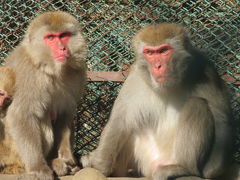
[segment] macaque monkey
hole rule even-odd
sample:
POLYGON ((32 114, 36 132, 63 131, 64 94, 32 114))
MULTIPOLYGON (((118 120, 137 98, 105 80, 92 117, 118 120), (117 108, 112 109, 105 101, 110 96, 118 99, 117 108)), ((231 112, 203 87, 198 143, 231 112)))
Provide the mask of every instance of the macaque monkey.
POLYGON ((0 173, 3 174, 16 173, 20 173, 24 171, 23 166, 20 161, 15 151, 15 149, 11 148, 12 142, 11 144, 11 139, 8 132, 6 130, 6 124, 5 120, 6 112, 8 108, 12 101, 12 99, 15 89, 15 74, 13 70, 7 67, 1 65, 0 70, 0 173))
POLYGON ((2 66, 0 66, 0 116, 1 120, 4 116, 5 118, 7 108, 10 104, 12 100, 12 97, 14 93, 15 77, 15 73, 9 68, 2 66))
POLYGON ((6 60, 6 66, 14 70, 16 74, 15 92, 12 103, 9 107, 6 115, 7 131, 12 141, 12 148, 16 151, 19 158, 25 169, 25 174, 30 174, 33 179, 50 180, 54 179, 54 173, 60 176, 68 174, 74 174, 78 169, 72 153, 72 139, 73 141, 72 122, 75 109, 78 101, 82 95, 85 87, 86 77, 86 66, 85 59, 87 51, 86 43, 80 31, 80 27, 78 21, 68 13, 58 11, 56 12, 47 12, 37 17, 30 23, 23 41, 9 56, 6 60))
POLYGON ((175 24, 164 23, 151 25, 144 28, 137 33, 133 40, 133 44, 135 52, 136 60, 132 66, 131 71, 122 88, 114 104, 110 118, 101 136, 98 148, 87 156, 82 157, 82 163, 84 167, 93 167, 99 170, 105 175, 122 176, 126 176, 129 169, 135 170, 141 175, 157 180, 180 179, 213 179, 219 177, 229 165, 233 141, 231 112, 226 90, 222 81, 215 70, 206 57, 192 46, 189 38, 183 27, 175 24))

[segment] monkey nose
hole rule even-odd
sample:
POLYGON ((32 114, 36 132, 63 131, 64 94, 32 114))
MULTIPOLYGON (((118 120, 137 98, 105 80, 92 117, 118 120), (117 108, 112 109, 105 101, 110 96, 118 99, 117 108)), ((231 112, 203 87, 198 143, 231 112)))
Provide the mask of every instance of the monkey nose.
POLYGON ((66 51, 66 47, 64 46, 63 46, 59 48, 61 49, 59 50, 66 51))
POLYGON ((58 40, 56 46, 57 44, 58 49, 61 50, 66 50, 66 48, 64 44, 61 40, 58 40))

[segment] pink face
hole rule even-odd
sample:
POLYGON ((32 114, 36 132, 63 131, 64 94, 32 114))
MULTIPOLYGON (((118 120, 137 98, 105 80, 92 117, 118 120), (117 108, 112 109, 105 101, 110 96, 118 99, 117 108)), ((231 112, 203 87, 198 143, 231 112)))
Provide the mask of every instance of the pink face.
POLYGON ((44 40, 47 46, 49 46, 54 56, 54 60, 61 62, 62 62, 66 61, 69 55, 68 47, 68 43, 71 36, 71 33, 69 32, 59 32, 57 33, 49 33, 44 36, 44 40))
POLYGON ((0 89, 0 109, 7 107, 11 102, 11 98, 9 97, 7 92, 3 90, 0 89))
POLYGON ((165 81, 168 80, 167 73, 167 67, 170 60, 173 54, 173 50, 174 51, 171 45, 166 43, 159 46, 145 46, 143 49, 143 54, 151 66, 151 72, 154 78, 155 76, 156 80, 156 81, 160 83, 165 81))

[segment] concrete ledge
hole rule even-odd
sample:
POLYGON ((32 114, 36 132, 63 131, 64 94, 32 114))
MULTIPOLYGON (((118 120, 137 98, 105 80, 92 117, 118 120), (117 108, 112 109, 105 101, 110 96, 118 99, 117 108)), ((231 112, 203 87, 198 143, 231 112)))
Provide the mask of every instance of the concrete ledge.
MULTIPOLYGON (((18 175, 10 175, 0 174, 0 180, 18 180, 20 176, 18 175)), ((107 180, 149 180, 146 178, 126 178, 123 177, 119 178, 107 178, 107 180)), ((65 177, 62 177, 58 180, 73 180, 73 176, 63 176, 65 177)))

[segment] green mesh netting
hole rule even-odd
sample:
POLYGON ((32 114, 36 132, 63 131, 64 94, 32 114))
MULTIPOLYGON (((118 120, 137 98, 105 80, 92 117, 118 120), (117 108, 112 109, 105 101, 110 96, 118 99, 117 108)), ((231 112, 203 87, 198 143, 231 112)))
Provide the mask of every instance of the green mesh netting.
MULTIPOLYGON (((22 39, 29 20, 35 17, 45 11, 54 10, 61 10, 66 11, 77 17, 83 29, 83 32, 87 38, 90 50, 87 61, 89 70, 94 71, 122 71, 124 66, 132 63, 133 59, 133 52, 131 47, 131 39, 134 33, 146 24, 157 22, 175 22, 185 25, 189 30, 192 35, 192 40, 195 46, 205 50, 215 64, 220 75, 227 79, 230 91, 232 95, 232 104, 235 119, 239 121, 240 99, 240 54, 239 50, 240 44, 239 38, 240 10, 239 0, 157 0, 117 0, 50 0, 0 0, 0 63, 3 63, 5 58, 8 54, 22 39)), ((75 149, 76 157, 93 150, 97 145, 101 131, 108 119, 112 106, 121 86, 121 83, 111 82, 89 82, 87 86, 87 93, 79 107, 76 114, 75 125, 76 134, 75 149)), ((239 148, 237 148, 235 156, 237 160, 240 160, 239 148)), ((235 146, 240 147, 238 139, 235 146)))

